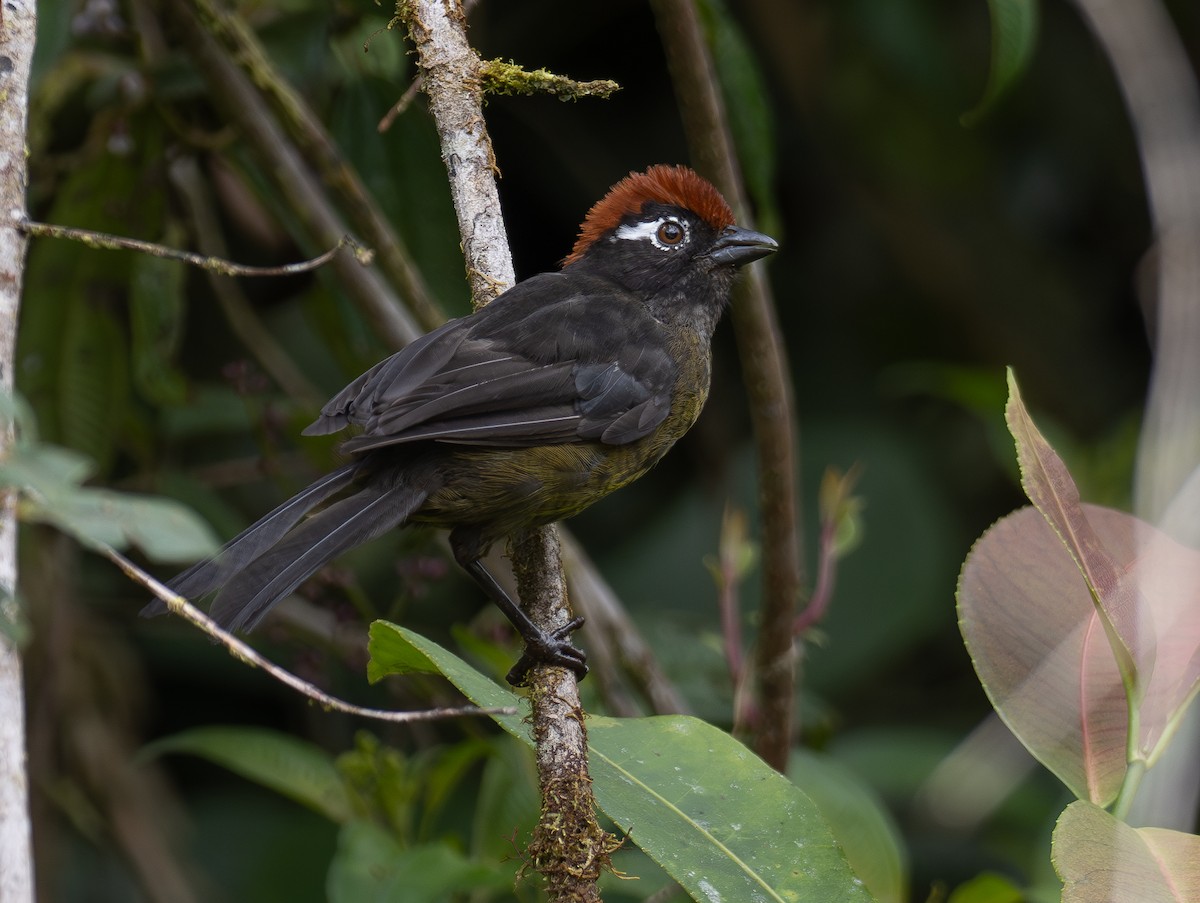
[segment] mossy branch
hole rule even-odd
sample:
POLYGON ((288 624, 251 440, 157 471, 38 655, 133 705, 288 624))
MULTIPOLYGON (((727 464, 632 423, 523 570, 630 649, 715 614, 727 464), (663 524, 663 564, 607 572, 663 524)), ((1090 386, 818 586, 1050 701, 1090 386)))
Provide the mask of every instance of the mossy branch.
POLYGON ((592 97, 606 99, 622 88, 618 83, 608 79, 581 81, 553 73, 543 68, 530 71, 513 62, 496 59, 488 61, 481 61, 480 72, 481 87, 485 95, 519 95, 548 94, 564 101, 572 101, 592 97))

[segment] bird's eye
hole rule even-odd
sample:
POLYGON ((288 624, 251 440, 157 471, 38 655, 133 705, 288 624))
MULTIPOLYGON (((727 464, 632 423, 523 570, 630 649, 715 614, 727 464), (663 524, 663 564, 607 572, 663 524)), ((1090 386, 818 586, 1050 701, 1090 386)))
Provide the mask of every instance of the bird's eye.
POLYGON ((684 227, 677 221, 673 219, 669 219, 662 222, 658 227, 656 234, 657 239, 662 245, 669 246, 675 246, 682 242, 686 235, 684 227))

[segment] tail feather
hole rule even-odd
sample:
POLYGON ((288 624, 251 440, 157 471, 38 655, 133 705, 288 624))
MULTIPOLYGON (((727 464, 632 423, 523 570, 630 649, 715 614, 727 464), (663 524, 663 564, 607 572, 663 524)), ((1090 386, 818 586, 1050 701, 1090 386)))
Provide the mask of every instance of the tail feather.
POLYGON ((252 629, 268 610, 333 558, 402 524, 425 499, 427 493, 403 486, 390 489, 369 486, 356 494, 337 502, 307 520, 274 546, 258 556, 229 580, 214 601, 210 614, 222 626, 232 631, 252 629))
MULTIPOLYGON (((327 474, 253 524, 224 546, 215 557, 200 562, 176 576, 166 585, 175 592, 192 600, 197 600, 228 582, 260 556, 276 545, 310 511, 349 484, 358 468, 358 463, 352 463, 327 474)), ((167 607, 159 600, 155 600, 142 609, 141 615, 147 617, 164 613, 167 607)))

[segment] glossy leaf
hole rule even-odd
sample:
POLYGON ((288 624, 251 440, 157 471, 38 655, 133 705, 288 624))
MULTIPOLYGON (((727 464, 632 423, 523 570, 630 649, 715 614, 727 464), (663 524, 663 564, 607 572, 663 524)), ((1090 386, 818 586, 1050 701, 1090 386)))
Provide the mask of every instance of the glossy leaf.
POLYGON ((1062 903, 1110 903, 1114 901, 1136 901, 1140 903, 1187 903, 1200 899, 1200 836, 1159 828, 1133 828, 1095 805, 1078 801, 1069 805, 1059 818, 1053 836, 1052 857, 1056 869, 1064 884, 1062 903))
MULTIPOLYGON (((674 716, 636 719, 588 718, 590 764, 597 803, 606 814, 697 900, 798 901, 865 901, 874 899, 853 874, 816 806, 805 794, 728 735, 693 717, 674 716)), ((411 670, 415 662, 435 667, 479 706, 517 705, 520 698, 471 669, 465 662, 428 640, 398 626, 379 621, 371 626, 369 675, 374 681, 391 672, 393 662, 411 670)), ((500 716, 495 720, 521 740, 533 745, 521 715, 500 716)))

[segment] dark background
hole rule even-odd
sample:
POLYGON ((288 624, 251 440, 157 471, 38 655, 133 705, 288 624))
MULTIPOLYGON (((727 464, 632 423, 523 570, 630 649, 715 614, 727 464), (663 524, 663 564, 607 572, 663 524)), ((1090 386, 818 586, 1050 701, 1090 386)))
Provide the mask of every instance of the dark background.
MULTIPOLYGON (((938 817, 921 793, 932 771, 990 711, 958 634, 953 590, 970 543, 994 520, 1023 503, 1003 422, 1004 368, 1012 365, 1035 417, 1076 474, 1085 499, 1128 508, 1130 473, 1150 360, 1138 275, 1152 240, 1135 144, 1106 59, 1069 3, 1047 2, 1033 65, 1011 92, 973 129, 959 123, 983 94, 989 58, 988 8, 982 0, 861 0, 822 2, 751 0, 731 10, 762 90, 729 101, 759 124, 741 135, 744 152, 769 171, 769 193, 755 197, 758 224, 781 242, 767 268, 786 342, 797 405, 809 562, 815 533, 815 488, 825 468, 861 465, 862 541, 841 564, 833 608, 802 659, 802 740, 851 766, 878 792, 899 822, 911 859, 913 900, 992 868, 1029 884, 1047 881, 1049 827, 1067 799, 1054 778, 1036 768, 1000 808, 965 827, 938 817)), ((172 620, 137 621, 143 595, 106 563, 41 527, 23 537, 25 588, 34 628, 29 687, 42 896, 50 900, 138 900, 130 842, 114 825, 121 806, 103 791, 111 769, 140 787, 128 810, 152 832, 160 815, 177 828, 176 848, 211 900, 319 899, 334 828, 291 802, 195 759, 170 756, 127 777, 131 755, 146 741, 200 724, 251 724, 281 728, 341 752, 362 724, 319 713, 172 620), (80 726, 96 723, 112 747, 104 755, 80 726)), ((96 484, 173 496, 196 508, 227 538, 330 463, 332 447, 297 438, 314 409, 281 393, 234 337, 202 274, 186 273, 161 292, 160 345, 136 337, 133 257, 36 243, 31 256, 21 340, 20 387, 35 404, 43 439, 83 450, 97 462, 96 484)), ((286 212, 196 76, 170 25, 150 6, 44 3, 33 108, 30 206, 33 217, 187 245, 190 231, 164 167, 180 155, 195 157, 208 180, 234 260, 278 264, 321 250, 298 246, 286 212), (146 59, 146 17, 167 42, 164 55, 146 59)), ((470 18, 479 53, 586 79, 615 78, 623 90, 607 101, 494 96, 486 107, 518 278, 557 266, 590 204, 630 169, 689 160, 652 14, 639 2, 481 2, 470 18)), ((731 696, 719 652, 714 584, 702 560, 715 553, 724 506, 754 507, 753 458, 738 362, 728 322, 718 335, 714 390, 702 420, 655 473, 571 522, 699 715, 727 726, 731 696)), ((391 11, 371 4, 294 1, 242 6, 272 57, 321 117, 410 245, 447 314, 467 311, 467 293, 436 138, 420 99, 382 136, 375 125, 413 75, 400 30, 382 32, 391 11)), ((454 624, 494 622, 430 538, 405 534, 366 548, 305 591, 312 608, 334 611, 352 633, 371 610, 448 641, 454 624)), ((322 393, 331 393, 390 350, 324 275, 242 282, 252 309, 322 393)), ((368 699, 360 660, 280 622, 259 639, 276 658, 338 694, 368 699)), ((407 752, 457 739, 454 728, 405 733, 369 728, 407 752)), ((1200 6, 1181 0, 1167 4, 1194 60, 1200 45, 1200 6)), ((742 589, 747 630, 754 632, 755 574, 742 589)))

